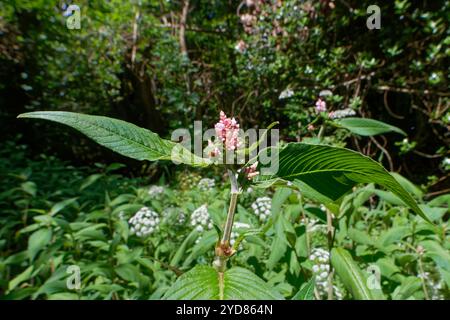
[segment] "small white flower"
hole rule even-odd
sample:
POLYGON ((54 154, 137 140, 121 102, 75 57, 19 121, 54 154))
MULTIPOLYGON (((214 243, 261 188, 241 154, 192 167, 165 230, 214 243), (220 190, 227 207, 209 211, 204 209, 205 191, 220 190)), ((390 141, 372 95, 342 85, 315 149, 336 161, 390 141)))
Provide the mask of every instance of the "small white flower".
POLYGON ((270 216, 271 210, 271 199, 268 197, 260 197, 256 199, 256 200, 251 206, 256 216, 263 222, 270 216))
POLYGON ((249 224, 240 222, 235 222, 234 224, 234 228, 239 229, 243 229, 252 227, 249 224))
POLYGON ((130 229, 131 234, 135 234, 139 237, 144 237, 149 235, 155 231, 159 223, 159 214, 151 210, 147 207, 142 207, 133 217, 129 219, 130 229))
POLYGON ((209 215, 209 213, 206 205, 202 205, 193 212, 191 216, 191 225, 195 227, 195 228, 198 232, 202 232, 206 229, 212 229, 213 227, 212 221, 209 215))
POLYGON ((320 265, 320 270, 329 271, 329 265, 327 264, 324 264, 320 265))
POLYGON ((153 185, 152 187, 151 185, 148 191, 148 195, 155 197, 160 195, 164 192, 164 188, 160 186, 153 185))
POLYGON ((235 222, 233 226, 233 229, 237 231, 233 231, 230 236, 230 245, 234 245, 234 244, 237 239, 239 235, 239 231, 238 233, 237 229, 246 229, 251 227, 248 223, 235 222))
POLYGON ((356 113, 353 109, 347 108, 346 109, 333 111, 328 114, 328 117, 331 119, 338 119, 352 116, 356 115, 356 113))
POLYGON ((329 260, 325 257, 319 257, 318 260, 320 262, 325 263, 329 260))
POLYGON ((213 179, 208 178, 204 178, 200 180, 198 184, 198 188, 202 191, 208 191, 215 187, 215 180, 213 179))
POLYGON ((186 220, 186 215, 182 212, 180 213, 179 214, 177 220, 178 224, 184 224, 186 220))
POLYGON ((289 98, 293 96, 294 95, 294 91, 290 90, 292 89, 287 88, 281 92, 279 96, 279 100, 281 100, 289 98))
MULTIPOLYGON (((321 248, 314 248, 309 258, 314 264, 312 268, 313 273, 316 281, 316 287, 318 292, 321 297, 326 297, 328 293, 328 284, 327 280, 329 273, 329 252, 321 248)), ((342 299, 342 294, 338 287, 334 287, 333 290, 335 295, 337 299, 342 299)))

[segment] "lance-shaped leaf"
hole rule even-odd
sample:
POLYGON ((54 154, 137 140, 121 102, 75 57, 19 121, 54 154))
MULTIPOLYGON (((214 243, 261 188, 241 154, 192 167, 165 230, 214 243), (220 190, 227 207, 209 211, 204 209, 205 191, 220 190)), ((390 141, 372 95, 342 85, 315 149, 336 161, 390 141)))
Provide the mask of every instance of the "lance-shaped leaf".
POLYGON ((300 289, 291 300, 314 300, 314 295, 315 281, 314 277, 307 282, 302 285, 300 289))
POLYGON ((178 163, 182 163, 197 166, 208 166, 209 160, 198 157, 187 150, 177 143, 160 138, 159 135, 151 131, 121 120, 100 116, 80 114, 71 112, 55 111, 38 111, 19 115, 18 118, 32 118, 43 119, 67 125, 79 131, 98 143, 120 154, 134 159, 154 161, 159 160, 171 160, 178 163))
POLYGON ((232 268, 222 273, 217 272, 214 268, 207 266, 196 266, 188 272, 179 277, 162 298, 170 300, 280 300, 284 298, 274 289, 250 271, 239 267, 232 268))
POLYGON ((385 123, 377 120, 364 118, 348 117, 350 118, 346 118, 333 120, 333 122, 336 126, 344 128, 355 134, 363 136, 372 136, 389 132, 396 132, 405 136, 407 136, 405 132, 399 128, 385 123))
MULTIPOLYGON (((354 298, 358 300, 377 300, 384 299, 380 288, 374 285, 371 289, 369 286, 374 284, 373 282, 379 280, 375 278, 369 279, 368 275, 363 273, 363 272, 357 265, 348 252, 342 248, 334 248, 331 252, 331 262, 337 274, 345 286, 347 290, 349 290, 354 298)), ((371 277, 375 277, 375 275, 371 275, 371 277)))
POLYGON ((379 164, 370 158, 352 150, 324 145, 318 145, 298 143, 289 143, 279 151, 279 162, 278 171, 274 174, 260 177, 259 182, 267 184, 267 181, 271 181, 281 179, 294 182, 295 185, 303 185, 307 191, 306 196, 311 195, 315 193, 322 196, 318 198, 335 201, 351 190, 353 186, 359 183, 375 183, 384 187, 396 195, 417 214, 427 221, 430 221, 426 215, 421 210, 411 195, 398 183, 396 179, 379 164))

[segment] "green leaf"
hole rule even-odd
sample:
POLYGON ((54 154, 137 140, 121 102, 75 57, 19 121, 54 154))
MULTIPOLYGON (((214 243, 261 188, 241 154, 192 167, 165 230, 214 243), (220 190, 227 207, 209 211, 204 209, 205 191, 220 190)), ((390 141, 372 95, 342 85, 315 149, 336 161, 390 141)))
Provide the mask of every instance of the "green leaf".
POLYGON ((370 246, 373 245, 373 241, 372 239, 367 233, 357 229, 353 228, 349 228, 348 231, 348 237, 354 241, 361 244, 370 245, 370 246))
POLYGON ((350 117, 341 119, 333 120, 333 123, 338 126, 346 129, 355 134, 363 136, 372 136, 389 132, 396 132, 405 136, 407 135, 404 131, 399 128, 374 119, 360 118, 350 117))
POLYGON ((81 114, 69 112, 57 111, 37 111, 19 115, 18 118, 32 118, 49 120, 69 126, 81 132, 101 145, 110 149, 120 154, 134 159, 154 161, 161 160, 172 160, 176 162, 197 166, 205 166, 209 165, 210 161, 196 156, 191 153, 180 145, 171 141, 160 138, 158 134, 124 121, 107 117, 81 114))
POLYGON ((93 174, 89 176, 84 180, 79 189, 79 191, 81 191, 93 184, 99 179, 104 176, 102 175, 104 174, 93 174))
POLYGON ((400 282, 402 281, 402 277, 400 268, 396 265, 394 259, 390 258, 382 258, 377 260, 376 264, 380 269, 381 275, 387 278, 395 281, 400 282))
POLYGON ((62 293, 58 293, 50 295, 49 295, 47 299, 50 300, 79 300, 79 298, 78 294, 74 293, 64 292, 60 292, 62 293))
POLYGON ((214 250, 214 246, 216 243, 218 239, 217 234, 215 230, 210 230, 204 233, 203 233, 198 243, 193 246, 191 250, 192 250, 190 254, 184 259, 182 266, 182 268, 188 268, 193 261, 198 257, 204 254, 210 250, 214 250))
POLYGON ((29 237, 28 244, 28 251, 29 257, 32 261, 39 251, 40 251, 50 242, 52 235, 52 231, 51 229, 43 228, 45 229, 40 229, 36 231, 29 237))
POLYGON ((140 273, 138 268, 135 266, 131 264, 127 263, 128 264, 122 264, 118 266, 114 269, 117 275, 118 275, 123 279, 127 281, 134 282, 139 282, 140 277, 140 273))
POLYGON ((22 282, 29 279, 31 277, 33 269, 33 266, 30 266, 10 281, 8 285, 8 290, 10 291, 17 287, 17 285, 18 285, 22 282))
POLYGON ((195 229, 191 231, 191 232, 186 238, 176 252, 170 262, 170 265, 176 267, 179 263, 186 252, 195 242, 195 240, 199 237, 198 233, 195 229))
POLYGON ((358 183, 375 183, 384 187, 396 195, 417 214, 429 222, 431 222, 418 206, 416 202, 413 198, 381 165, 370 158, 359 153, 348 149, 328 146, 324 145, 317 145, 298 143, 289 143, 279 151, 279 167, 276 174, 263 176, 257 181, 280 179, 297 182, 300 181, 305 185, 314 190, 325 198, 336 201, 349 191, 358 183))
POLYGON ((374 295, 376 290, 372 290, 367 287, 367 278, 362 271, 357 265, 354 261, 351 256, 347 251, 342 248, 334 248, 331 252, 331 262, 337 274, 342 281, 348 291, 350 291, 352 295, 355 299, 362 300, 374 300, 378 298, 374 295))
POLYGON ((292 192, 293 191, 289 188, 278 188, 275 192, 275 193, 272 199, 271 206, 271 212, 272 218, 275 222, 281 210, 281 208, 283 204, 288 198, 292 192))
POLYGON ((423 205, 418 205, 431 221, 437 221, 442 218, 443 218, 446 213, 448 212, 448 208, 432 207, 425 205, 421 204, 423 205))
POLYGON ((394 291, 392 295, 393 300, 404 300, 409 298, 416 292, 421 289, 422 285, 421 281, 419 278, 415 277, 406 277, 402 282, 394 291))
POLYGON ((291 300, 314 300, 314 294, 315 282, 313 277, 311 280, 303 284, 300 289, 297 293, 291 300))
POLYGON ((59 202, 52 206, 52 207, 49 213, 50 216, 53 216, 66 207, 71 204, 75 202, 76 202, 77 198, 70 198, 72 199, 67 199, 59 202))
POLYGON ((370 191, 370 190, 382 200, 383 200, 390 204, 397 206, 405 206, 405 204, 399 197, 395 195, 391 192, 382 190, 374 189, 370 189, 366 189, 370 191))
POLYGON ((283 222, 280 218, 274 225, 274 234, 273 239, 270 250, 270 254, 268 259, 266 263, 268 269, 271 270, 275 267, 278 262, 284 255, 288 247, 288 243, 283 222))
POLYGON ((249 229, 239 234, 238 238, 235 241, 232 248, 236 251, 239 249, 239 246, 242 241, 247 237, 257 235, 259 235, 263 233, 263 230, 261 229, 249 229))
POLYGON ((421 199, 423 195, 423 191, 417 186, 407 179, 401 175, 395 172, 391 172, 390 174, 402 185, 402 187, 410 193, 414 195, 419 199, 421 199))
POLYGON ((393 227, 382 233, 381 234, 378 239, 376 243, 376 246, 381 249, 385 248, 400 241, 401 240, 412 233, 411 227, 407 226, 399 226, 397 227, 393 227))
POLYGON ((430 240, 425 241, 419 243, 422 245, 425 249, 425 256, 426 256, 434 260, 435 263, 440 267, 450 272, 450 253, 439 244, 438 242, 430 240))
POLYGON ((25 192, 31 195, 31 196, 35 196, 37 191, 37 187, 35 183, 31 181, 28 181, 21 184, 21 189, 25 192))
POLYGON ((218 273, 214 268, 207 266, 196 266, 188 272, 179 277, 169 290, 164 294, 163 299, 172 300, 280 300, 284 298, 281 295, 261 279, 248 270, 238 267, 231 268, 223 273, 218 273))

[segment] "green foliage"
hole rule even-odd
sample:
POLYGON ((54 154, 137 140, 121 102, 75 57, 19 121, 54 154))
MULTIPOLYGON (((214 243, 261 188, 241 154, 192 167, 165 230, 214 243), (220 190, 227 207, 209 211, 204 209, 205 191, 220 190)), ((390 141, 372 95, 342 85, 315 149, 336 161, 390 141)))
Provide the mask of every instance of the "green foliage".
MULTIPOLYGON (((0 285, 4 299, 161 299, 175 282, 197 265, 210 271, 216 272, 205 265, 211 265, 217 234, 213 229, 199 233, 191 223, 190 217, 196 208, 207 203, 209 215, 220 224, 228 201, 228 185, 216 179, 215 186, 207 190, 200 190, 195 178, 203 172, 182 172, 169 184, 165 184, 163 193, 149 196, 149 179, 125 177, 117 173, 121 165, 76 168, 53 157, 29 158, 27 148, 9 142, 1 152, 0 170, 3 184, 0 193, 0 285), (160 213, 162 218, 158 231, 143 239, 131 233, 128 221, 144 205, 160 213), (66 272, 70 265, 79 265, 81 273, 81 290, 69 289, 66 284, 71 274, 66 272), (184 189, 178 188, 182 180, 196 181, 184 189), (32 261, 29 248, 35 253, 32 261)), ((380 284, 386 299, 425 299, 418 260, 429 275, 424 281, 430 298, 448 297, 448 242, 450 233, 446 222, 446 213, 434 215, 434 226, 413 215, 403 204, 392 204, 379 197, 374 186, 370 185, 356 190, 345 197, 335 223, 336 231, 335 246, 347 248, 353 262, 366 278, 368 266, 374 264, 381 269, 380 284), (424 253, 420 254, 415 250, 422 245, 424 253)), ((250 193, 244 190, 240 198, 235 221, 248 224, 250 228, 236 229, 237 237, 243 236, 230 263, 246 274, 253 272, 252 283, 264 283, 264 295, 270 294, 288 299, 311 299, 313 280, 318 295, 314 294, 314 300, 327 298, 313 269, 315 262, 308 257, 315 248, 327 248, 325 213, 316 201, 302 198, 297 191, 286 188, 269 189, 265 191, 256 189, 250 193), (252 201, 264 195, 272 198, 271 215, 267 221, 260 221, 251 208, 252 201), (273 248, 278 247, 281 242, 283 249, 274 256, 273 248)), ((336 267, 333 283, 344 299, 355 299, 351 288, 347 282, 348 275, 336 267)), ((445 196, 426 203, 418 196, 420 203, 434 210, 448 210, 445 196)))
POLYGON ((404 131, 394 126, 387 124, 383 122, 372 119, 360 118, 346 118, 342 119, 338 119, 333 121, 338 127, 342 127, 346 129, 355 134, 363 136, 372 136, 381 134, 389 132, 395 132, 405 136, 408 136, 404 131))
POLYGON ((381 3, 382 29, 368 31, 365 24, 370 1, 294 1, 197 1, 184 10, 182 1, 77 1, 81 9, 81 30, 66 29, 65 3, 38 1, 9 1, 0 4, 0 132, 3 142, 0 154, 0 299, 145 299, 178 298, 327 299, 450 299, 448 160, 448 126, 450 122, 448 103, 448 0, 422 2, 394 1, 381 3), (223 167, 214 166, 184 149, 181 144, 162 139, 181 126, 192 132, 194 119, 213 125, 220 109, 237 118, 245 128, 260 128, 279 120, 281 141, 298 141, 281 148, 279 174, 259 180, 261 189, 252 190, 252 181, 246 181, 238 200, 226 273, 210 268, 227 213, 230 187, 223 177, 223 167), (15 119, 21 113, 21 117, 45 119, 70 126, 105 147, 131 159, 158 161, 151 165, 116 156, 57 126, 15 119), (80 289, 70 287, 72 266, 80 269, 80 289), (141 212, 153 218, 135 223, 129 219, 141 212), (159 160, 171 160, 200 168, 181 168, 159 160), (211 187, 200 186, 201 177, 213 178, 211 187), (264 196, 264 209, 251 206, 264 196), (187 12, 186 23, 180 23, 183 12, 187 12), (368 281, 381 289, 368 289, 368 281), (321 98, 321 110, 313 105, 321 98), (72 162, 66 163, 50 153, 72 162))
POLYGON ((224 273, 218 273, 214 268, 205 266, 197 266, 179 278, 174 284, 166 293, 163 298, 171 300, 275 300, 282 299, 281 295, 252 273, 245 269, 237 267, 229 269, 224 273))
POLYGON ((334 248, 331 252, 331 262, 337 273, 347 289, 349 290, 354 298, 360 300, 372 300, 377 299, 373 292, 373 288, 369 288, 367 284, 368 283, 367 278, 359 268, 352 258, 350 254, 341 248, 334 248))
POLYGON ((171 141, 162 139, 156 134, 146 129, 138 127, 130 123, 121 120, 105 117, 79 114, 68 112, 50 112, 40 111, 38 112, 27 113, 17 116, 20 118, 27 118, 44 119, 64 124, 74 128, 83 133, 101 145, 106 147, 122 155, 139 160, 148 160, 152 161, 161 160, 170 160, 193 165, 203 166, 208 165, 208 161, 197 157, 190 153, 182 147, 171 141))
MULTIPOLYGON (((332 201, 336 201, 349 191, 358 183, 375 183, 390 190, 398 196, 420 216, 429 221, 428 217, 423 213, 409 193, 381 166, 371 159, 353 151, 346 149, 320 145, 315 145, 296 143, 290 143, 280 150, 279 155, 279 168, 276 174, 265 179, 279 178, 290 181, 301 181, 316 192, 310 196, 317 199, 316 193, 324 196, 332 201)), ((301 190, 305 189, 300 186, 301 190)))
POLYGON ((306 283, 305 282, 297 293, 292 299, 293 300, 314 300, 314 279, 312 279, 306 283))

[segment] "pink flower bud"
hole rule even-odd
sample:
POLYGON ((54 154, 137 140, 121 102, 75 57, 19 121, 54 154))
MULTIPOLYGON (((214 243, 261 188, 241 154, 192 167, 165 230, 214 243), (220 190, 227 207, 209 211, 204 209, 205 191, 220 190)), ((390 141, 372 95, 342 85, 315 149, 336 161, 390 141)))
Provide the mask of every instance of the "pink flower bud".
POLYGON ((325 112, 326 110, 326 102, 319 98, 316 102, 315 107, 316 108, 316 112, 320 113, 321 112, 325 112))
POLYGON ((259 175, 259 171, 256 171, 258 164, 258 162, 256 162, 250 166, 245 168, 244 171, 246 176, 248 180, 250 180, 259 175))

